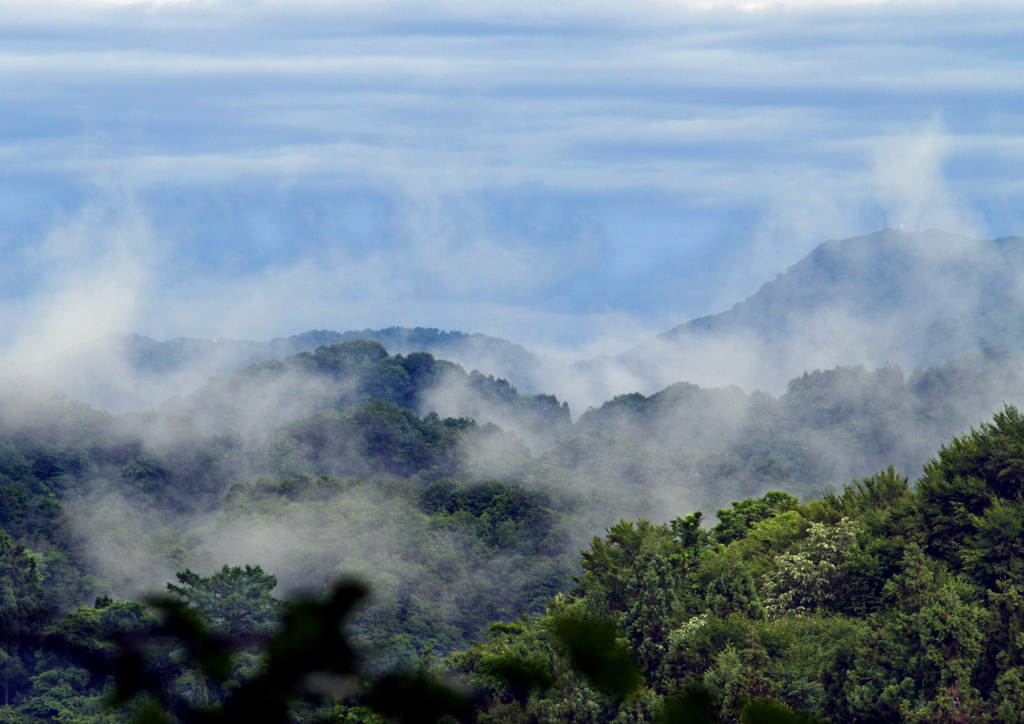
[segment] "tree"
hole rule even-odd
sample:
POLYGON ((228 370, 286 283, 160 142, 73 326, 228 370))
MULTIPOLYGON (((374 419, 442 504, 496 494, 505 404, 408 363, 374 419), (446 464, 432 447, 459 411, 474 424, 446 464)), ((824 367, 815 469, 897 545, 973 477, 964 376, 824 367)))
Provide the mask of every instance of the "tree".
POLYGON ((982 648, 981 624, 983 616, 978 607, 961 599, 961 586, 914 544, 906 549, 900 572, 885 585, 885 592, 890 604, 888 609, 871 617, 874 631, 857 650, 845 679, 844 696, 839 708, 847 719, 901 722, 907 721, 963 723, 976 721, 981 709, 979 695, 972 680, 982 648))
MULTIPOLYGON (((609 528, 605 539, 594 538, 588 551, 582 551, 583 574, 579 579, 574 595, 587 598, 587 607, 598 616, 617 617, 629 611, 635 604, 633 593, 638 590, 637 576, 645 577, 646 572, 637 568, 638 561, 643 561, 643 568, 655 558, 664 558, 664 564, 658 564, 662 573, 651 574, 657 577, 661 576, 666 585, 676 587, 692 563, 707 545, 706 535, 700 529, 700 513, 663 525, 656 525, 642 518, 635 523, 622 520, 609 528), (667 570, 672 572, 671 578, 666 575, 667 570)), ((676 592, 670 594, 674 600, 676 592)))
POLYGON ((727 544, 744 536, 755 524, 785 512, 796 510, 799 506, 797 499, 787 493, 779 491, 772 491, 757 499, 753 498, 732 503, 730 508, 718 510, 717 515, 720 522, 712 530, 714 536, 720 543, 727 544))
MULTIPOLYGON (((984 423, 976 430, 957 438, 941 448, 937 457, 925 465, 925 474, 918 484, 917 496, 926 527, 929 553, 954 565, 961 564, 965 540, 979 533, 984 542, 1004 545, 997 528, 1007 522, 1015 529, 1020 530, 1019 505, 1013 505, 1024 493, 1024 416, 1018 408, 1009 405, 995 415, 992 423, 984 423), (988 508, 1001 503, 1001 507, 989 514, 988 508)), ((980 573, 985 583, 990 586, 1002 571, 993 571, 991 565, 982 565, 980 573)))
POLYGON ((707 588, 705 599, 708 614, 723 619, 732 614, 739 613, 753 620, 762 620, 765 616, 765 608, 757 593, 755 582, 748 566, 732 551, 720 555, 709 557, 705 564, 706 574, 712 576, 707 588))
POLYGON ((267 634, 273 630, 281 611, 281 602, 269 593, 277 584, 277 577, 264 572, 261 567, 246 564, 244 568, 225 566, 207 578, 188 570, 178 573, 176 577, 181 585, 167 584, 168 590, 185 600, 191 608, 204 618, 214 632, 233 637, 255 637, 267 634))
POLYGON ((833 607, 842 592, 842 581, 838 568, 850 558, 856 549, 859 524, 848 518, 843 518, 837 525, 829 526, 812 522, 808 538, 801 543, 796 553, 778 555, 775 560, 775 568, 765 576, 764 595, 767 611, 774 616, 790 613, 815 612, 833 607))
POLYGON ((668 636, 672 629, 672 616, 676 598, 677 584, 668 557, 652 551, 643 551, 634 565, 633 573, 627 584, 628 595, 632 600, 632 604, 622 617, 621 627, 638 661, 650 680, 658 669, 667 651, 668 636))
POLYGON ((997 499, 980 515, 972 519, 976 531, 963 552, 961 558, 965 571, 987 589, 995 589, 998 581, 1011 581, 1017 585, 1024 585, 1024 497, 1011 501, 997 499))
POLYGON ((1005 499, 1013 499, 1024 493, 1024 414, 1016 406, 1008 405, 996 414, 991 423, 982 423, 977 430, 972 429, 968 434, 955 438, 947 445, 943 445, 937 457, 926 466, 926 477, 939 476, 947 480, 958 478, 976 478, 984 481, 989 489, 996 495, 1005 499))
POLYGON ((43 592, 40 586, 35 562, 23 545, 16 544, 4 531, 0 530, 0 680, 3 684, 5 706, 10 703, 12 693, 18 690, 26 683, 31 646, 26 646, 38 637, 44 618, 42 606, 43 592))

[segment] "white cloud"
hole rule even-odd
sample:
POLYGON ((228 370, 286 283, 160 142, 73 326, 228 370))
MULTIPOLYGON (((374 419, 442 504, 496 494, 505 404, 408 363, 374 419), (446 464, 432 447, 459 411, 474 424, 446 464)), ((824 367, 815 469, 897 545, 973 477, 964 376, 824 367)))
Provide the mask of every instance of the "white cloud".
POLYGON ((946 181, 945 164, 954 151, 955 140, 944 131, 939 122, 935 121, 914 133, 904 133, 879 139, 874 145, 875 172, 881 198, 890 210, 891 226, 911 230, 932 228, 983 236, 987 230, 975 213, 956 198, 946 181))
POLYGON ((58 309, 85 294, 109 300, 101 327, 125 326, 170 335, 257 336, 315 327, 414 324, 485 331, 548 345, 560 339, 573 351, 627 348, 640 333, 728 307, 824 239, 877 229, 885 208, 895 223, 1012 234, 1021 224, 1017 170, 1023 155, 1021 20, 1012 4, 920 2, 522 2, 186 2, 113 4, 0 2, 0 115, 0 218, 10 265, 24 265, 23 318, 59 320, 58 309), (114 214, 160 250, 160 264, 115 251, 111 268, 132 267, 149 280, 143 289, 108 275, 92 260, 73 275, 60 260, 32 256, 41 239, 107 201, 110 187, 126 189, 125 209, 114 214), (360 203, 366 230, 353 229, 337 208, 360 203), (657 224, 629 224, 646 212, 659 215, 657 224), (53 215, 26 209, 26 194, 53 215))
POLYGON ((34 270, 39 280, 31 294, 6 306, 8 311, 0 320, 0 338, 5 340, 0 366, 4 376, 29 374, 63 380, 85 376, 98 371, 82 369, 83 355, 105 345, 113 331, 132 327, 137 321, 136 313, 142 292, 151 281, 156 254, 146 219, 130 208, 120 208, 115 212, 91 205, 65 223, 55 226, 39 244, 24 251, 23 271, 34 270))

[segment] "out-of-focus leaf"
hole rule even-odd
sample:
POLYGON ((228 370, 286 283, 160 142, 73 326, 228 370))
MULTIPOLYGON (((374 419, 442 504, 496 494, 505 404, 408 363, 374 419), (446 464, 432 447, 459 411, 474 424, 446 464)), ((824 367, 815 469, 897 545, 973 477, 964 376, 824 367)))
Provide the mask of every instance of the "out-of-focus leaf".
POLYGON ((356 604, 366 596, 365 587, 349 582, 336 586, 326 600, 299 599, 288 604, 283 625, 267 646, 268 657, 262 674, 244 684, 224 706, 224 720, 234 722, 263 721, 270 722, 288 722, 288 706, 291 698, 301 690, 310 673, 320 673, 339 676, 355 676, 358 672, 358 662, 341 628, 344 620, 356 604))
POLYGON ((548 667, 540 662, 519 657, 502 656, 487 658, 482 663, 482 668, 484 672, 502 681, 515 691, 526 692, 533 690, 547 691, 555 683, 555 679, 548 667))
POLYGON ((141 653, 129 648, 124 648, 114 660, 111 667, 115 682, 115 686, 107 698, 109 705, 114 706, 120 706, 128 701, 139 692, 147 689, 159 687, 159 681, 147 673, 145 660, 141 653))
POLYGON ((366 704, 377 713, 397 720, 403 724, 432 724, 446 717, 459 717, 469 712, 472 702, 468 697, 431 675, 417 672, 410 674, 389 675, 377 680, 365 698, 366 704))
POLYGON ((153 597, 148 602, 162 618, 163 632, 172 635, 184 643, 189 653, 204 674, 217 681, 223 681, 233 669, 234 660, 228 643, 211 635, 203 618, 183 601, 170 597, 153 597))
POLYGON ((170 724, 171 721, 158 702, 151 700, 139 708, 132 720, 132 724, 170 724))
POLYGON ((704 686, 695 686, 680 694, 666 699, 659 717, 659 724, 715 724, 718 720, 714 698, 704 686))
POLYGON ((356 673, 357 665, 356 657, 341 629, 341 624, 359 602, 366 597, 366 589, 357 583, 346 582, 335 587, 327 600, 301 599, 294 601, 287 606, 284 626, 268 645, 270 659, 268 670, 280 669, 298 672, 296 678, 314 670, 339 675, 351 675, 356 673))
POLYGON ((556 638, 565 650, 571 666, 586 677, 598 689, 618 699, 625 699, 643 686, 643 677, 626 648, 617 641, 617 631, 613 625, 602 620, 566 616, 555 621, 552 629, 556 638))

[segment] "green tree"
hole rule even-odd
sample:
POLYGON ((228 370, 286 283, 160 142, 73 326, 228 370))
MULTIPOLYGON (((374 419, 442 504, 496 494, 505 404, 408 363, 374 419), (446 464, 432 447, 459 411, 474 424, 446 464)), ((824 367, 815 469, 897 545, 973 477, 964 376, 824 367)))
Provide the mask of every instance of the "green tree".
POLYGON ((673 614, 677 599, 677 584, 670 559, 659 551, 644 550, 634 563, 633 572, 627 583, 627 594, 632 602, 627 611, 623 614, 620 624, 639 664, 650 680, 658 670, 666 653, 668 636, 673 626, 673 614))
POLYGON ((936 474, 947 480, 975 478, 984 481, 993 494, 1005 499, 1015 499, 1024 492, 1024 415, 1016 406, 1008 405, 1001 411, 996 413, 991 423, 982 423, 977 430, 973 429, 967 434, 956 438, 940 449, 938 457, 926 466, 926 478, 936 474))
POLYGON ((107 711, 98 691, 90 687, 91 676, 89 670, 74 666, 66 666, 47 670, 31 678, 32 686, 20 710, 38 721, 54 722, 58 724, 111 724, 126 721, 126 717, 107 711))
POLYGON ((752 620, 764 619, 765 608, 758 594, 755 581, 748 565, 734 552, 729 551, 718 555, 708 556, 703 567, 703 574, 710 577, 705 598, 705 604, 708 614, 723 619, 734 613, 738 613, 752 620))
POLYGON ((1011 582, 1016 585, 1024 585, 1024 496, 1010 501, 998 498, 979 516, 974 516, 971 521, 976 532, 965 545, 961 557, 964 571, 984 587, 994 589, 999 581, 1011 582))
POLYGON ((785 512, 795 510, 800 506, 798 500, 788 493, 772 490, 759 499, 754 498, 732 503, 730 508, 716 511, 719 522, 712 530, 714 536, 720 543, 727 544, 742 537, 756 524, 785 512))
POLYGON ((10 704, 12 695, 26 686, 32 654, 32 642, 38 639, 45 617, 42 607, 43 597, 35 562, 23 545, 15 544, 5 531, 0 531, 0 679, 3 683, 5 705, 10 704))
POLYGON ((843 518, 838 524, 831 526, 812 522, 808 537, 800 543, 797 552, 781 554, 775 558, 774 569, 765 576, 763 594, 767 611, 774 616, 790 613, 816 612, 833 608, 843 592, 843 581, 839 569, 854 553, 857 547, 858 523, 848 518, 843 518))
POLYGON ((899 574, 886 584, 885 594, 890 604, 888 609, 873 616, 875 630, 856 651, 850 670, 846 673, 843 699, 838 705, 839 713, 847 718, 885 722, 974 722, 981 713, 981 700, 972 680, 982 648, 981 624, 983 617, 977 606, 963 601, 960 585, 925 555, 919 547, 912 545, 907 548, 899 574))
MULTIPOLYGON (((638 574, 637 561, 643 559, 644 567, 656 559, 664 559, 664 563, 655 564, 662 573, 653 573, 654 577, 663 576, 667 585, 678 587, 690 568, 707 545, 706 535, 700 529, 701 515, 697 513, 684 519, 677 519, 666 525, 656 525, 645 519, 640 519, 635 523, 622 520, 609 528, 605 539, 594 537, 590 549, 582 552, 583 575, 579 579, 573 595, 586 599, 587 609, 597 616, 617 618, 630 610, 635 604, 633 593, 639 590, 638 574)), ((672 600, 679 592, 674 591, 669 596, 672 600)))
POLYGON ((281 611, 281 602, 269 593, 277 586, 277 578, 263 571, 261 567, 247 565, 243 567, 224 566, 209 577, 203 577, 189 570, 175 574, 180 585, 167 583, 168 591, 178 596, 204 618, 214 632, 235 637, 253 637, 267 634, 273 630, 281 611))
POLYGON ((767 653, 759 640, 753 638, 744 646, 736 648, 729 646, 717 656, 713 665, 703 677, 703 682, 714 693, 721 703, 721 709, 728 721, 739 721, 741 711, 745 705, 754 700, 772 698, 780 693, 778 687, 765 673, 769 661, 767 653))

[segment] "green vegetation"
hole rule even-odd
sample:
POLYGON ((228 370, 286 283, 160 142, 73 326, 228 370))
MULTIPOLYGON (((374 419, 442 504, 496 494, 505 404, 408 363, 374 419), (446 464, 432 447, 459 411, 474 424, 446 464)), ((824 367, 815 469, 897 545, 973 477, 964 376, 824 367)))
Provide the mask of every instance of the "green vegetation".
POLYGON ((623 395, 571 422, 567 406, 548 395, 521 395, 509 384, 423 354, 389 355, 378 342, 353 341, 242 369, 152 413, 112 416, 67 400, 57 391, 23 380, 0 389, 0 722, 214 721, 248 719, 339 722, 432 721, 443 713, 476 722, 806 721, 851 722, 1023 722, 1024 700, 1024 415, 1010 405, 967 434, 950 435, 930 462, 920 450, 940 433, 965 429, 961 416, 991 401, 994 381, 1014 382, 1015 357, 993 353, 904 377, 897 369, 840 368, 801 376, 781 396, 675 385, 655 395, 623 395), (924 473, 913 483, 903 474, 918 457, 924 473), (373 594, 367 598, 348 576, 364 580, 373 594))
POLYGON ((743 706, 765 697, 828 722, 1019 722, 1024 714, 1022 629, 1024 481, 1020 466, 1024 415, 1009 406, 991 422, 943 447, 914 491, 891 469, 848 486, 839 494, 802 504, 779 492, 744 501, 719 512, 720 523, 705 533, 694 516, 659 526, 645 521, 616 524, 583 554, 583 572, 571 596, 555 598, 545 616, 492 627, 487 639, 445 661, 488 692, 487 702, 477 711, 477 721, 575 721, 585 706, 600 721, 632 721, 697 685, 712 695, 715 720, 740 722, 743 706), (559 664, 551 633, 565 614, 599 616, 618 623, 621 639, 644 674, 643 689, 626 699, 609 697, 559 664), (502 656, 545 662, 556 683, 524 696, 491 675, 491 661, 502 656))

